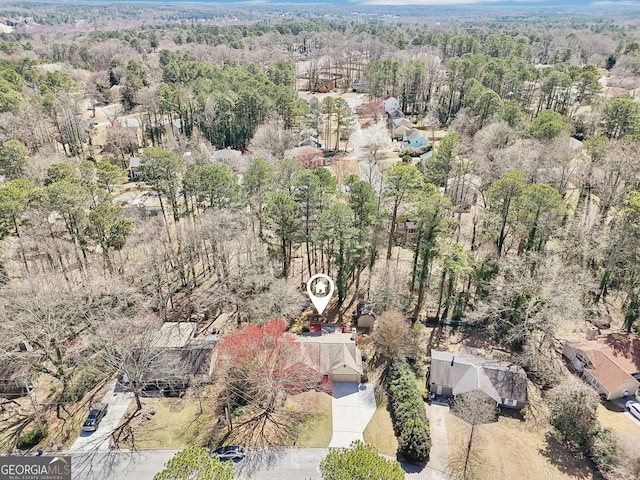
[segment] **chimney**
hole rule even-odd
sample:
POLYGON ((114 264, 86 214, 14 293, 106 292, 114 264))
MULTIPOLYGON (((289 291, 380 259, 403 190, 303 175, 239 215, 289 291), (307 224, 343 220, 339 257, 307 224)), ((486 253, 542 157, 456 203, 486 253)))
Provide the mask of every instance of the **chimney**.
POLYGON ((452 356, 451 363, 451 365, 449 366, 453 367, 454 365, 455 356, 452 356))

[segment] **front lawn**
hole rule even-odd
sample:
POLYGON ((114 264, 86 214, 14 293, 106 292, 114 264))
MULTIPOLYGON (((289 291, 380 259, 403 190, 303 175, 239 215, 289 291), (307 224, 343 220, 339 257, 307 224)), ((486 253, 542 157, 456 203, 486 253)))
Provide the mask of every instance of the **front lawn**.
POLYGON ((387 404, 386 399, 379 402, 376 410, 371 420, 365 430, 363 434, 365 442, 372 445, 381 453, 391 455, 396 455, 398 444, 394 432, 390 414, 387 408, 387 404))
POLYGON ((203 401, 203 408, 201 414, 198 399, 154 398, 143 399, 143 409, 131 426, 135 434, 135 446, 139 448, 183 448, 189 446, 205 444, 208 438, 209 418, 207 405, 203 401))
POLYGON ((332 421, 332 397, 328 393, 318 392, 308 392, 295 396, 292 400, 297 406, 300 409, 308 414, 308 418, 299 425, 299 437, 296 443, 297 446, 308 447, 324 447, 328 446, 331 440, 333 430, 332 421))

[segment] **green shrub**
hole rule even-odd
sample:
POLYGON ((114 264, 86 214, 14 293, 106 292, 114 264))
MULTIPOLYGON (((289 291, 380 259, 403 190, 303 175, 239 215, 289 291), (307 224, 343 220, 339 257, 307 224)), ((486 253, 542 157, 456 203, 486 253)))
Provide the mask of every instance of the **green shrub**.
POLYGON ((60 396, 59 401, 63 403, 73 403, 78 401, 88 392, 95 387, 104 376, 104 374, 101 370, 94 368, 88 368, 81 371, 79 375, 75 376, 71 383, 67 388, 65 394, 60 396))
POLYGON ((378 455, 374 447, 370 445, 366 445, 359 441, 352 442, 351 449, 331 449, 328 454, 320 464, 320 471, 324 480, 354 480, 375 479, 396 480, 405 479, 405 474, 399 462, 395 460, 388 460, 378 455))
POLYGON ((414 417, 406 421, 403 426, 403 430, 398 439, 398 449, 401 454, 407 458, 422 461, 429 459, 429 452, 431 444, 430 437, 427 426, 422 419, 414 417))
POLYGON ((387 392, 395 432, 398 439, 398 453, 411 460, 422 461, 428 460, 431 444, 428 419, 425 411, 423 399, 416 383, 416 377, 407 362, 397 362, 391 367, 390 381, 387 392))
POLYGON ((609 428, 605 428, 598 424, 592 436, 589 450, 589 454, 596 466, 601 472, 606 473, 614 469, 620 462, 623 446, 613 430, 609 428))
POLYGON ((19 439, 17 444, 17 448, 21 450, 30 449, 36 445, 44 438, 44 434, 39 427, 29 431, 23 436, 19 439))

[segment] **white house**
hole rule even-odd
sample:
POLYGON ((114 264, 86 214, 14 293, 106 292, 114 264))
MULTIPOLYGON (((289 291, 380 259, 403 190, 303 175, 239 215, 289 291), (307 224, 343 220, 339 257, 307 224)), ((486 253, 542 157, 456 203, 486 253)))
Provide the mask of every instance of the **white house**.
POLYGON ((326 294, 326 287, 327 287, 326 283, 322 281, 318 281, 315 285, 315 293, 318 294, 326 294))
POLYGON ((397 98, 392 96, 388 96, 383 99, 382 104, 383 109, 387 113, 392 112, 395 110, 399 109, 399 102, 397 98))

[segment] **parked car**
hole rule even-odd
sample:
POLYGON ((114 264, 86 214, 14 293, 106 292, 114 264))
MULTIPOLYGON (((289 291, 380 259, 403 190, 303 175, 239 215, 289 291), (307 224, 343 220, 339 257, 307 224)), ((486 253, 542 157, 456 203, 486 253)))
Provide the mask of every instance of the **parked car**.
POLYGON ((103 419, 107 412, 108 406, 106 403, 97 403, 94 407, 89 414, 83 426, 83 431, 91 432, 96 430, 101 420, 103 419))
POLYGON ((639 402, 635 400, 630 400, 626 401, 625 406, 633 416, 640 420, 640 402, 639 402))
POLYGON ((223 461, 228 460, 239 460, 245 457, 245 451, 244 447, 236 445, 225 446, 219 447, 211 453, 218 455, 219 459, 223 461))

